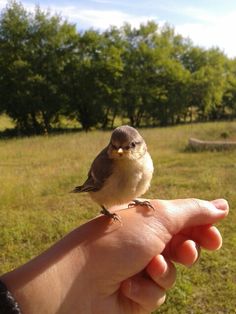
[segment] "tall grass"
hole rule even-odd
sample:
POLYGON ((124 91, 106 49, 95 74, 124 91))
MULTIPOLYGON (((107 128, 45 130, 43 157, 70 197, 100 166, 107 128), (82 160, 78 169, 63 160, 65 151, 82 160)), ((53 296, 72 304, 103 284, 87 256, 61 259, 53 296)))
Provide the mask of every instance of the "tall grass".
MULTIPOLYGON (((99 210, 98 206, 92 203, 87 195, 75 195, 69 193, 75 185, 82 183, 86 177, 89 166, 95 155, 106 145, 111 132, 94 131, 90 133, 83 133, 5 140, 0 140, 0 180, 1 184, 0 193, 0 272, 5 272, 23 263, 48 247, 70 230, 96 215, 99 210)), ((195 124, 166 128, 144 129, 140 130, 146 140, 155 165, 155 172, 151 187, 146 197, 166 199, 192 197, 211 199, 222 197, 227 198, 231 206, 231 211, 229 217, 218 225, 224 237, 224 247, 218 252, 203 252, 202 257, 197 265, 190 269, 178 266, 179 273, 176 287, 170 291, 166 304, 161 308, 160 313, 198 313, 236 313, 236 228, 236 151, 218 152, 201 152, 195 153, 185 149, 190 136, 206 139, 217 139, 223 131, 234 137, 236 133, 236 122, 223 122, 218 123, 195 124)))

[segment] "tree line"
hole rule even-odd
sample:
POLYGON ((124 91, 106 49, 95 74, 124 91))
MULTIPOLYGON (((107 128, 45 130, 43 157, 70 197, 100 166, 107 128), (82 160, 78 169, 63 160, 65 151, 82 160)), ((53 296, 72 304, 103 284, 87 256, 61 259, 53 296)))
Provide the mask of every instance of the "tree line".
POLYGON ((218 48, 205 49, 197 46, 189 39, 177 34, 174 29, 167 24, 161 27, 153 21, 142 24, 136 29, 127 23, 120 28, 112 27, 102 32, 92 29, 78 32, 77 27, 58 15, 43 11, 36 5, 34 12, 29 12, 18 1, 10 1, 1 12, 0 19, 0 113, 6 112, 16 123, 17 129, 25 133, 35 133, 50 132, 53 124, 62 116, 76 119, 85 131, 93 127, 104 128, 112 127, 116 118, 127 119, 132 126, 163 126, 192 121, 204 121, 236 118, 236 59, 230 59, 218 48))

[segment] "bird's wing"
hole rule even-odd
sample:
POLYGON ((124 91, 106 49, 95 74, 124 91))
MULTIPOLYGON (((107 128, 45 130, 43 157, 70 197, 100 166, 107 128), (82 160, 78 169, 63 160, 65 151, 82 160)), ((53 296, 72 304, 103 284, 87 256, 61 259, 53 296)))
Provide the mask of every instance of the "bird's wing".
POLYGON ((88 192, 92 191, 94 192, 100 190, 103 186, 104 183, 107 178, 111 175, 113 166, 113 162, 112 160, 108 158, 107 152, 107 148, 104 148, 95 159, 93 162, 89 171, 87 180, 85 181, 83 185, 76 187, 72 192, 78 193, 83 192, 88 192))

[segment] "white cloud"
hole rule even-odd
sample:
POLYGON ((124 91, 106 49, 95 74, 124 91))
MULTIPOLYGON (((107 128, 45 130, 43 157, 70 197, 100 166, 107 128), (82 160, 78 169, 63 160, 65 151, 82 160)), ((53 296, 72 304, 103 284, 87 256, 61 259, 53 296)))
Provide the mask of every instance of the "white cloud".
MULTIPOLYGON (((35 3, 32 2, 30 3, 22 1, 20 1, 20 2, 26 10, 33 11, 35 7, 35 3)), ((0 10, 4 9, 4 7, 5 9, 8 3, 8 0, 0 0, 0 10)), ((44 8, 43 7, 43 6, 40 5, 40 7, 44 8)), ((46 10, 48 8, 47 6, 46 10)))
MULTIPOLYGON (((236 45, 234 42, 234 34, 236 27, 236 11, 232 11, 228 13, 218 11, 217 13, 213 13, 207 10, 201 8, 197 8, 190 5, 182 6, 178 6, 172 2, 170 6, 166 1, 160 8, 160 12, 166 12, 166 21, 172 24, 175 28, 177 33, 190 38, 194 44, 209 48, 215 46, 219 47, 222 50, 230 57, 236 57, 236 45), (173 23, 173 21, 167 19, 171 12, 171 16, 182 17, 180 22, 173 23)), ((98 29, 103 30, 112 25, 119 27, 123 25, 126 21, 135 27, 139 27, 140 23, 144 23, 150 20, 156 20, 160 26, 165 22, 159 20, 157 16, 153 15, 136 14, 121 10, 116 10, 112 9, 108 10, 88 9, 79 5, 44 5, 40 3, 41 9, 46 10, 50 8, 51 14, 58 13, 62 15, 60 16, 67 18, 69 22, 77 23, 78 29, 85 29, 91 27, 98 29)), ((33 0, 23 0, 22 3, 27 10, 34 11, 35 5, 33 0)), ((122 2, 119 0, 93 0, 94 2, 111 4, 122 2)), ((0 0, 0 9, 4 8, 7 4, 7 0, 0 0)))
POLYGON ((112 0, 92 0, 93 2, 101 4, 112 4, 115 2, 112 0))
MULTIPOLYGON (((50 12, 59 14, 70 22, 76 23, 79 29, 83 28, 83 29, 91 27, 96 28, 94 29, 104 30, 111 26, 115 26, 120 27, 126 22, 130 23, 134 27, 138 27, 142 23, 146 22, 150 20, 156 20, 156 16, 152 16, 134 15, 130 14, 117 10, 105 10, 85 9, 78 6, 58 6, 52 5, 48 6, 44 5, 40 5, 40 9, 46 10, 50 8, 50 12)), ((36 6, 30 3, 24 3, 24 7, 28 10, 33 11, 36 6)), ((97 1, 102 1, 107 2, 110 0, 94 0, 97 1)))
POLYGON ((0 0, 0 10, 1 10, 6 7, 7 1, 5 0, 0 0))
POLYGON ((80 22, 81 23, 84 24, 88 26, 92 26, 95 28, 103 30, 107 28, 112 25, 119 27, 123 25, 125 21, 126 22, 130 23, 133 27, 140 25, 140 23, 142 23, 154 18, 155 17, 147 16, 137 16, 125 13, 121 11, 113 10, 102 10, 104 11, 96 10, 77 10, 76 14, 73 10, 72 12, 67 11, 67 12, 64 11, 63 14, 66 13, 67 16, 78 22, 78 26, 80 22))
MULTIPOLYGON (((215 46, 219 47, 222 50, 230 57, 236 57, 236 46, 234 42, 234 31, 236 28, 236 11, 226 14, 220 13, 217 15, 202 9, 187 6, 179 9, 175 12, 185 16, 194 22, 186 23, 182 23, 174 25, 176 31, 184 36, 191 38, 194 44, 209 48, 215 46)), ((84 27, 82 28, 92 27, 103 30, 112 25, 119 27, 123 25, 126 21, 136 28, 142 23, 146 22, 149 20, 155 20, 159 22, 157 23, 161 25, 165 22, 159 20, 156 16, 135 15, 126 13, 118 10, 96 10, 82 9, 73 6, 61 7, 51 7, 52 12, 59 12, 69 20, 77 24, 79 28, 84 27)), ((99 1, 110 1, 108 0, 96 0, 99 1)))
POLYGON ((234 39, 234 34, 236 26, 236 11, 228 14, 223 15, 216 18, 204 18, 201 22, 193 23, 184 23, 176 26, 175 28, 177 32, 192 39, 195 44, 209 48, 215 46, 219 47, 222 50, 230 57, 236 57, 236 47, 234 39))
MULTIPOLYGON (((135 15, 130 14, 117 10, 101 10, 85 9, 78 6, 67 5, 63 6, 51 5, 49 6, 40 4, 40 8, 43 10, 47 10, 50 9, 51 14, 58 13, 63 17, 68 19, 68 21, 72 22, 77 24, 79 29, 84 28, 92 27, 96 29, 104 30, 112 25, 119 27, 123 25, 125 21, 126 22, 130 23, 132 26, 137 27, 142 23, 152 20, 157 19, 153 16, 149 16, 135 15)), ((26 2, 22 1, 24 8, 30 11, 34 11, 36 5, 32 2, 26 2)), ((0 8, 4 8, 8 2, 5 0, 0 0, 0 8)), ((108 3, 113 1, 107 0, 95 0, 93 1, 108 3)))

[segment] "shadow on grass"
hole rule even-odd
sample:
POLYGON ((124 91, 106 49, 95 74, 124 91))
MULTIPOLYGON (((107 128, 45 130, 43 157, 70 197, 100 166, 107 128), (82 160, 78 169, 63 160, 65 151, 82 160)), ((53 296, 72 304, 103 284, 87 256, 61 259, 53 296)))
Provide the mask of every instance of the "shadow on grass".
POLYGON ((81 128, 53 128, 49 131, 51 132, 32 132, 30 131, 26 132, 18 130, 18 129, 13 128, 11 129, 5 129, 4 131, 0 131, 0 140, 18 138, 30 137, 35 136, 40 136, 45 135, 43 136, 63 134, 71 133, 75 133, 85 131, 81 128))
MULTIPOLYGON (((49 132, 43 132, 45 131, 37 132, 32 131, 34 130, 24 131, 20 130, 16 128, 6 129, 4 131, 0 131, 0 140, 29 137, 38 136, 50 136, 62 134, 66 134, 82 132, 90 132, 95 130, 106 131, 113 131, 116 126, 112 127, 100 128, 92 128, 88 130, 85 130, 81 128, 76 127, 70 128, 51 128, 49 132)), ((154 128, 154 126, 142 126, 138 129, 154 128)))

